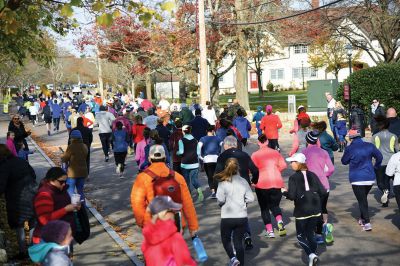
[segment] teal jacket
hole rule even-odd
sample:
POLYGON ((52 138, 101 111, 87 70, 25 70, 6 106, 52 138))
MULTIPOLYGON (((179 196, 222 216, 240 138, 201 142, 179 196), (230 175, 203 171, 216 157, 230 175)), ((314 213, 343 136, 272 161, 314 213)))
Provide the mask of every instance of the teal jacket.
POLYGON ((29 255, 32 261, 36 263, 41 263, 42 266, 55 266, 53 265, 62 266, 72 266, 72 262, 70 260, 68 256, 68 246, 61 246, 55 243, 51 243, 41 242, 41 243, 31 246, 28 250, 29 255))

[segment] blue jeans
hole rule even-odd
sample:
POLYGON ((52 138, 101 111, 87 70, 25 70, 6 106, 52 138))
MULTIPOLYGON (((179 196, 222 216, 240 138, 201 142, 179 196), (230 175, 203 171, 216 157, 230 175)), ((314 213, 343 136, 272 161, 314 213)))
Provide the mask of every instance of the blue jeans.
POLYGON ((329 118, 329 122, 330 128, 333 134, 333 136, 336 142, 337 139, 337 136, 334 121, 333 123, 333 118, 329 118))
POLYGON ((68 190, 69 195, 75 194, 75 186, 76 188, 77 193, 81 195, 81 201, 85 201, 85 197, 83 189, 85 181, 85 178, 81 177, 77 178, 68 178, 66 182, 68 185, 69 186, 67 192, 68 190))
POLYGON ((198 181, 198 174, 199 170, 198 168, 192 169, 187 169, 181 168, 182 172, 186 182, 189 189, 190 191, 191 183, 195 189, 199 188, 200 186, 199 182, 198 181))

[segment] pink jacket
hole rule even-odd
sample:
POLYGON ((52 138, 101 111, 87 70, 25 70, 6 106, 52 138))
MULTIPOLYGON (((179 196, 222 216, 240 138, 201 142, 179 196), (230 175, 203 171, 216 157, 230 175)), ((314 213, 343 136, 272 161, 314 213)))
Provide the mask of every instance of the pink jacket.
POLYGON ((150 142, 150 139, 146 140, 147 139, 143 139, 143 140, 137 143, 135 154, 135 161, 139 161, 139 168, 145 160, 145 149, 146 145, 150 142))
POLYGON ((9 149, 12 154, 12 155, 16 157, 17 155, 17 154, 16 150, 15 145, 12 139, 11 140, 10 138, 6 140, 6 145, 8 149, 9 149))
POLYGON ((332 175, 335 169, 329 156, 328 152, 324 150, 317 145, 311 145, 309 144, 307 148, 303 149, 302 153, 306 156, 306 161, 308 170, 316 174, 319 178, 323 186, 328 190, 330 189, 328 178, 332 175))
POLYGON ((277 139, 279 138, 278 129, 282 128, 282 124, 280 119, 278 115, 272 114, 268 115, 267 113, 262 119, 260 124, 260 128, 264 133, 266 135, 267 139, 277 139))
POLYGON ((256 188, 263 189, 279 188, 283 188, 284 184, 281 173, 287 166, 286 162, 280 153, 276 150, 272 149, 265 145, 262 145, 259 150, 252 154, 251 158, 254 163, 259 170, 259 178, 256 188))
POLYGON ((290 152, 289 151, 289 156, 291 156, 295 153, 300 150, 300 151, 305 148, 307 144, 305 138, 308 132, 308 129, 307 131, 301 130, 294 132, 293 137, 292 148, 290 152))

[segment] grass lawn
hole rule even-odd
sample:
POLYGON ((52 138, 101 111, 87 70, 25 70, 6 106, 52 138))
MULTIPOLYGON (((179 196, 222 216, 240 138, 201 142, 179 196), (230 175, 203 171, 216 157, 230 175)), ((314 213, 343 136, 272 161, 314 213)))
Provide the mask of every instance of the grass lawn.
MULTIPOLYGON (((307 91, 298 90, 296 91, 291 91, 269 92, 264 92, 264 96, 262 97, 258 94, 249 94, 249 102, 251 110, 256 110, 257 106, 263 106, 263 110, 267 104, 273 105, 274 111, 287 112, 288 110, 288 95, 296 95, 296 107, 300 105, 307 106, 307 91)), ((228 98, 233 100, 235 98, 235 94, 220 95, 219 97, 220 105, 224 105, 228 102, 228 98)), ((240 104, 240 98, 239 101, 240 104)))

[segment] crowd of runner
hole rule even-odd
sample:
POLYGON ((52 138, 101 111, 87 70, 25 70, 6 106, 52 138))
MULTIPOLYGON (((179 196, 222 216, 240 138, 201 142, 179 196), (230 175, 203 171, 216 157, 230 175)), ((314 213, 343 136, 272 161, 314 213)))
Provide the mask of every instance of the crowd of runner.
POLYGON ((393 189, 397 203, 400 208, 400 156, 398 142, 400 122, 394 109, 389 107, 386 114, 378 100, 374 99, 371 106, 371 120, 372 142, 365 141, 364 111, 354 105, 349 113, 330 94, 326 93, 328 124, 324 121, 311 121, 304 106, 300 106, 290 133, 293 139, 288 159, 283 157, 279 143, 279 129, 283 127, 279 115, 275 114, 271 105, 261 107, 250 117, 237 100, 220 110, 208 102, 204 107, 194 101, 189 107, 184 103, 170 102, 163 98, 156 105, 142 96, 135 99, 129 94, 116 94, 105 99, 98 94, 72 95, 54 92, 50 95, 17 95, 18 114, 12 116, 8 130, 6 143, 0 145, 0 193, 5 193, 9 225, 17 231, 20 257, 27 256, 24 227, 28 221, 33 245, 29 249, 30 258, 45 265, 69 265, 72 251, 72 235, 76 238, 77 226, 75 217, 85 205, 84 185, 90 174, 90 157, 94 131, 97 126, 105 164, 114 158, 116 172, 120 178, 135 177, 131 193, 131 202, 136 224, 143 229, 144 240, 142 250, 147 265, 196 265, 181 234, 187 229, 194 241, 198 241, 199 225, 194 204, 203 202, 206 194, 221 207, 221 242, 228 256, 229 265, 245 265, 245 251, 253 248, 252 236, 246 207, 257 198, 266 238, 275 238, 275 233, 282 237, 287 234, 280 204, 282 197, 294 201, 294 216, 298 242, 309 257, 309 265, 317 265, 317 245, 334 243, 333 225, 329 218, 328 201, 331 192, 329 179, 335 171, 334 152, 343 152, 341 163, 349 166, 349 180, 359 207, 360 214, 358 222, 364 231, 372 231, 367 196, 376 180, 381 193, 382 207, 388 207, 391 189, 390 181, 394 176, 393 189), (34 128, 40 122, 46 123, 47 135, 58 134, 61 121, 69 133, 68 145, 61 157, 62 167, 51 167, 36 190, 36 176, 28 160, 30 152, 26 139, 31 133, 24 125, 24 117, 28 118, 34 128), (126 156, 133 156, 139 173, 125 173, 126 156), (252 133, 254 142, 260 148, 250 155, 245 151, 252 133), (199 181, 200 171, 205 171, 209 188, 204 190, 199 181), (289 163, 294 172, 285 184, 282 175, 289 163), (80 201, 70 202, 75 195, 79 193, 80 201), (347 120, 352 124, 351 128, 347 128, 347 120), (250 123, 255 122, 254 132, 250 123))

